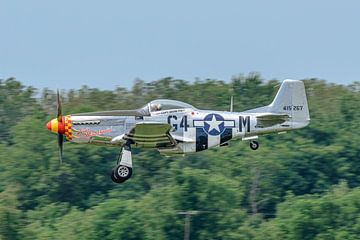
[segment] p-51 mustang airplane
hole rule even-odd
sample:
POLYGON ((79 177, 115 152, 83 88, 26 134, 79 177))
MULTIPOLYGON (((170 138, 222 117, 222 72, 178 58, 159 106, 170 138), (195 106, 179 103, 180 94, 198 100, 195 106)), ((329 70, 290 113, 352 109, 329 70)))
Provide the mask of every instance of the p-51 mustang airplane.
POLYGON ((121 110, 85 113, 62 116, 60 97, 57 92, 58 117, 47 123, 47 127, 50 131, 58 134, 60 161, 62 162, 64 135, 67 141, 100 145, 109 145, 122 147, 116 166, 112 170, 111 177, 114 182, 121 183, 130 178, 132 174, 132 160, 131 145, 146 148, 155 148, 165 154, 172 154, 202 151, 214 147, 226 145, 232 139, 250 140, 250 149, 257 150, 260 144, 255 140, 261 135, 278 132, 284 132, 305 127, 309 124, 310 120, 305 90, 303 81, 294 80, 284 80, 280 87, 274 100, 270 105, 242 112, 201 110, 180 101, 160 99, 152 101, 143 107, 135 110, 121 110))

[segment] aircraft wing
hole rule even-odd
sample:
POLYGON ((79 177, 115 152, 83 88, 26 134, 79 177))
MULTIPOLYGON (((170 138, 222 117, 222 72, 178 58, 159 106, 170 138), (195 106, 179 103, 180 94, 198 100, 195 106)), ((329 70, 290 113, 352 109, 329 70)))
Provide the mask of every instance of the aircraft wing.
POLYGON ((257 115, 256 117, 257 121, 257 125, 256 126, 260 128, 269 127, 274 125, 281 124, 289 120, 290 120, 290 116, 286 114, 281 114, 267 113, 265 114, 257 115))
POLYGON ((154 122, 140 122, 135 125, 129 132, 122 137, 126 140, 132 140, 137 146, 142 147, 172 147, 176 145, 176 141, 173 139, 169 133, 172 127, 168 123, 154 122))

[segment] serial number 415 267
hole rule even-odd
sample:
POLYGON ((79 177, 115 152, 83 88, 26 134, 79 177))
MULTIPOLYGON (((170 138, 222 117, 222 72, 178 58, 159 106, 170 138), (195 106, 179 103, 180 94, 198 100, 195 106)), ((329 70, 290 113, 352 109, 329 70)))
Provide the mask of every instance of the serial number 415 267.
POLYGON ((284 106, 283 109, 283 110, 288 111, 292 111, 290 110, 295 111, 301 111, 303 110, 303 106, 301 105, 286 105, 288 106, 284 106))

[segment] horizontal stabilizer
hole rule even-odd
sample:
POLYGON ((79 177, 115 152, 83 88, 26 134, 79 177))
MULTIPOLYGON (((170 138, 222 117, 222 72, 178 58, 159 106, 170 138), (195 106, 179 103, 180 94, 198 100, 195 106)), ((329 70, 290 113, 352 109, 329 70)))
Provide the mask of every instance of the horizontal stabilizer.
POLYGON ((268 127, 283 123, 290 120, 291 117, 287 114, 281 114, 271 113, 267 113, 269 114, 265 114, 256 116, 257 122, 257 123, 256 127, 261 128, 268 127))

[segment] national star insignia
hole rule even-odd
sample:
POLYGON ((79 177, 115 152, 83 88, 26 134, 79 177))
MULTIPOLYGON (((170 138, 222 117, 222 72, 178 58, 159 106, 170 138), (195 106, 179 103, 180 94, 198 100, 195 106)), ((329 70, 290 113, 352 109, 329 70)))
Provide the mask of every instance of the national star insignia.
POLYGON ((220 121, 216 120, 216 119, 215 115, 212 115, 212 117, 211 121, 205 121, 206 124, 209 124, 209 128, 208 132, 210 132, 214 129, 218 132, 220 132, 220 128, 219 127, 220 124, 224 122, 222 121, 220 121))

